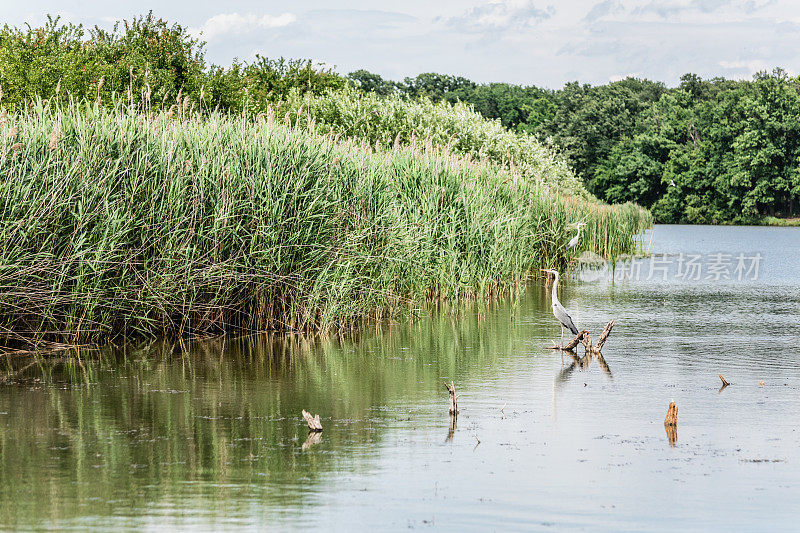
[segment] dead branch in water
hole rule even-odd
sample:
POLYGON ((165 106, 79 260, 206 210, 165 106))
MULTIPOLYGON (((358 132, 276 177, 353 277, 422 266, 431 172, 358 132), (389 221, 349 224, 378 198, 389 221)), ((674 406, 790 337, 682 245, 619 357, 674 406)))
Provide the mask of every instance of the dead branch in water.
POLYGON ((320 432, 323 430, 319 415, 312 416, 308 411, 302 410, 302 415, 306 422, 311 432, 320 432))
POLYGON ((722 374, 718 374, 718 376, 720 379, 722 383, 722 388, 726 387, 730 385, 730 383, 726 381, 722 374))
POLYGON ((600 355, 601 350, 612 330, 615 322, 612 319, 604 328, 599 337, 596 345, 593 345, 591 338, 587 330, 582 330, 571 340, 563 346, 557 345, 548 348, 550 349, 565 351, 572 351, 576 348, 578 344, 582 344, 585 349, 585 354, 600 355))

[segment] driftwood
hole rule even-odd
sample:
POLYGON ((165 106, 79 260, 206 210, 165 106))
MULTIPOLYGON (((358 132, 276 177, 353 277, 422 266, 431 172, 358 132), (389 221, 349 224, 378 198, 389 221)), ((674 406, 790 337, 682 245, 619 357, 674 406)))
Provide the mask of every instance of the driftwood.
POLYGON ((319 432, 323 431, 322 425, 318 414, 312 417, 310 413, 302 409, 302 415, 308 425, 310 432, 319 432))
POLYGON ((562 346, 557 344, 549 348, 551 349, 565 351, 573 351, 580 344, 584 345, 585 354, 599 355, 614 325, 614 321, 612 319, 605 327, 601 333, 596 344, 592 345, 592 340, 587 330, 582 330, 571 340, 566 344, 562 346))
POLYGON ((449 412, 452 415, 458 415, 457 400, 458 396, 456 395, 455 390, 454 384, 452 380, 450 384, 445 383, 446 389, 448 390, 450 403, 449 412))
POLYGON ((718 374, 718 376, 720 379, 722 383, 722 388, 726 387, 730 385, 730 383, 726 381, 724 377, 720 374, 718 374))

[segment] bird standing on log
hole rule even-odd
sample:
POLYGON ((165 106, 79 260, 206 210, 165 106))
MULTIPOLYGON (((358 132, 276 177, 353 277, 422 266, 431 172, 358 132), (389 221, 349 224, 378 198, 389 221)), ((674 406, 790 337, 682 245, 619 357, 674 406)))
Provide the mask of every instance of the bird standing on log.
POLYGON ((580 222, 577 225, 578 232, 568 243, 565 250, 569 250, 573 248, 578 244, 580 236, 580 233, 581 227, 586 225, 586 223, 580 222))
POLYGON ((571 331, 573 335, 578 335, 578 330, 566 310, 557 298, 557 287, 559 279, 559 274, 557 270, 551 269, 540 269, 541 271, 550 273, 555 275, 552 287, 551 300, 552 298, 552 310, 555 317, 561 324, 561 346, 563 346, 563 341, 564 329, 565 327, 571 331))

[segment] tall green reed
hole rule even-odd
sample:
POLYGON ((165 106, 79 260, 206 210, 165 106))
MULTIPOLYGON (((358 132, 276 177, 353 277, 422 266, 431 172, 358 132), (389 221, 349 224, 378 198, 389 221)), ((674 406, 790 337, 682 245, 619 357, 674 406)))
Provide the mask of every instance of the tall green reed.
POLYGON ((78 343, 129 335, 160 336, 206 335, 235 330, 326 330, 349 327, 361 320, 394 316, 428 298, 456 299, 506 289, 539 267, 565 265, 563 244, 572 222, 588 221, 587 247, 608 256, 632 251, 632 236, 641 223, 640 215, 553 193, 552 189, 511 169, 453 154, 428 141, 387 148, 315 132, 312 120, 276 121, 270 112, 253 117, 175 113, 134 113, 83 102, 55 108, 40 102, 24 112, 3 117, 0 136, 0 344, 46 341, 78 343))

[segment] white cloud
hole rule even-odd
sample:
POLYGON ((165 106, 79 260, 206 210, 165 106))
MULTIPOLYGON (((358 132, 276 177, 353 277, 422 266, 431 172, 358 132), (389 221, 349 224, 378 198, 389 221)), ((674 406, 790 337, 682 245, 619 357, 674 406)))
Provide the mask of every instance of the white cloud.
POLYGON ((456 30, 469 33, 495 34, 511 30, 521 30, 532 26, 538 22, 550 18, 554 12, 553 6, 549 6, 544 9, 537 8, 532 0, 492 0, 487 3, 474 7, 461 15, 455 17, 451 17, 446 20, 447 24, 456 30))
POLYGON ((583 20, 588 22, 592 22, 608 15, 623 11, 624 8, 619 0, 604 0, 594 5, 586 15, 583 20))
POLYGON ((234 34, 248 34, 269 29, 285 27, 295 22, 298 18, 293 14, 288 12, 276 16, 266 15, 259 16, 251 13, 240 15, 236 13, 225 13, 212 16, 199 28, 189 29, 192 35, 207 41, 212 41, 218 38, 234 34))
POLYGON ((740 71, 744 71, 751 75, 761 71, 768 71, 772 69, 774 65, 771 65, 768 61, 757 59, 752 60, 724 61, 719 61, 718 65, 725 69, 740 71))

